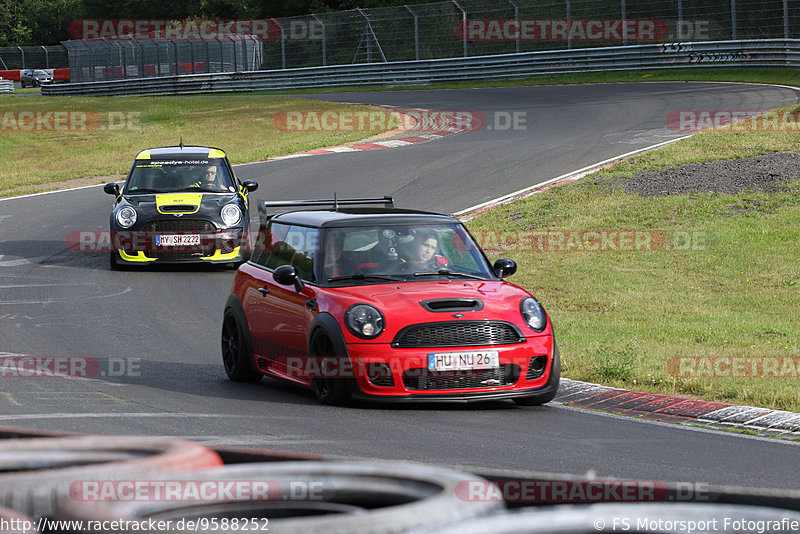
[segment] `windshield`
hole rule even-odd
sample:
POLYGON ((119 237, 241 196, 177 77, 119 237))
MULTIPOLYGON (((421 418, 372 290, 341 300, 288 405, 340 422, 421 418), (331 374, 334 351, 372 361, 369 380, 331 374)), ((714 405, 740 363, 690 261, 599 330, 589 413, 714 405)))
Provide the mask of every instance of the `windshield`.
POLYGON ((372 283, 399 280, 428 280, 439 277, 458 278, 497 279, 488 262, 477 245, 461 224, 441 225, 390 225, 374 227, 335 228, 325 231, 321 262, 322 279, 334 284, 372 283))
POLYGON ((147 193, 163 193, 181 191, 187 191, 228 193, 236 191, 235 183, 223 159, 217 158, 188 160, 137 160, 126 183, 124 193, 128 194, 147 193))
POLYGON ((33 73, 33 74, 38 75, 42 75, 47 76, 50 74, 43 70, 35 70, 33 73))

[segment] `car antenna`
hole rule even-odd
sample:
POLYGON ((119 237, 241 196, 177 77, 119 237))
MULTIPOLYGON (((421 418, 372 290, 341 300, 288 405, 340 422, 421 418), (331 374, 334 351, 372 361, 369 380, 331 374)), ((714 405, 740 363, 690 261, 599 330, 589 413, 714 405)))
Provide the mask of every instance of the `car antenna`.
POLYGON ((336 192, 334 192, 334 211, 338 211, 338 202, 336 192))
POLYGON ((180 138, 180 145, 179 143, 180 149, 181 149, 185 148, 184 147, 182 139, 182 135, 180 138))

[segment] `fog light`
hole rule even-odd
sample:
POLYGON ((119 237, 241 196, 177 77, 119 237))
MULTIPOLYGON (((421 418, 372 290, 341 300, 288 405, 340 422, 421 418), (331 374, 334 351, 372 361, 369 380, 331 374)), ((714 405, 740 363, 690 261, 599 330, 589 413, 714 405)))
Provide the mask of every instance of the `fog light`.
POLYGON ((376 386, 385 387, 390 387, 394 385, 390 364, 384 363, 369 363, 367 366, 367 375, 369 382, 376 386))
POLYGON ((531 358, 530 361, 528 371, 526 376, 526 380, 533 380, 539 378, 543 375, 546 368, 547 362, 547 356, 537 356, 531 358))

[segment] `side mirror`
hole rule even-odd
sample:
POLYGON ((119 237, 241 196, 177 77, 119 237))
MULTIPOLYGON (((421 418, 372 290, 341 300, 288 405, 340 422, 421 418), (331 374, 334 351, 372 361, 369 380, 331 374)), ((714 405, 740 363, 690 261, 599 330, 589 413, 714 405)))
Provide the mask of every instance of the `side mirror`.
POLYGON ((247 180, 242 183, 243 188, 248 192, 250 192, 254 191, 258 189, 258 183, 252 180, 247 180))
POLYGON ((113 183, 108 183, 104 185, 104 192, 111 195, 118 196, 120 191, 119 185, 117 183, 111 182, 113 183))
POLYGON ((273 276, 275 282, 281 285, 294 285, 296 292, 300 292, 303 287, 302 281, 299 279, 297 271, 295 267, 291 265, 284 265, 275 269, 273 276))
POLYGON ((502 258, 495 261, 493 268, 496 275, 504 278, 512 275, 517 271, 517 266, 514 260, 507 258, 502 258))

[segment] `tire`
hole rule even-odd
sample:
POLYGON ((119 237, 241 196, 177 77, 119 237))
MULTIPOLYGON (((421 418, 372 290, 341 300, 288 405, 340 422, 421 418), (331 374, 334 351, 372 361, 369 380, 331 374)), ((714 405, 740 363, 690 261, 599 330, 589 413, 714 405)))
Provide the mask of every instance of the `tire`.
POLYGON ((552 369, 546 385, 551 386, 551 390, 545 394, 516 398, 513 399, 514 403, 520 406, 538 406, 550 402, 556 397, 560 378, 560 353, 554 337, 553 342, 554 350, 553 348, 554 357, 552 369))
POLYGON ((252 353, 249 348, 249 344, 241 325, 234 314, 230 309, 226 309, 224 316, 221 337, 221 344, 223 364, 228 378, 235 382, 242 382, 253 383, 258 382, 262 379, 263 375, 254 370, 252 363, 252 353))
POLYGON ((321 403, 331 405, 344 405, 349 399, 349 393, 347 379, 335 376, 339 374, 335 370, 339 368, 335 357, 333 344, 325 331, 317 330, 313 335, 311 342, 311 356, 320 358, 321 376, 312 378, 311 382, 313 390, 317 398, 321 403), (335 369, 331 373, 330 369, 335 369))
POLYGON ((0 440, 0 505, 33 517, 49 515, 62 505, 71 500, 82 481, 103 480, 134 480, 193 470, 214 468, 223 465, 219 455, 212 450, 196 443, 178 439, 119 436, 74 436, 64 437, 0 440))
POLYGON ((109 265, 112 270, 122 270, 122 269, 121 265, 117 262, 118 254, 116 251, 113 251, 109 253, 109 265))
MULTIPOLYGON (((268 487, 264 500, 235 500, 235 496, 212 502, 148 502, 138 501, 91 503, 72 501, 55 515, 57 519, 88 520, 153 518, 158 520, 177 519, 197 520, 201 518, 255 518, 259 527, 264 525, 263 518, 268 519, 269 531, 284 534, 304 534, 318 532, 329 534, 392 534, 423 526, 443 526, 454 522, 487 516, 502 511, 505 505, 499 500, 466 498, 468 485, 478 482, 482 486, 491 484, 479 476, 436 467, 385 462, 354 463, 305 461, 243 464, 207 471, 168 477, 170 481, 267 481, 268 487)), ((187 525, 184 531, 194 532, 187 525)), ((175 527, 172 532, 183 532, 175 527)))

